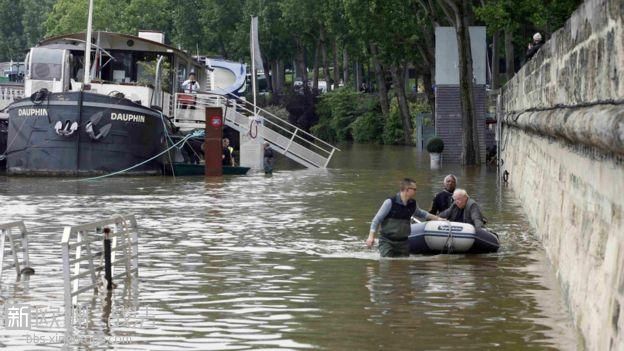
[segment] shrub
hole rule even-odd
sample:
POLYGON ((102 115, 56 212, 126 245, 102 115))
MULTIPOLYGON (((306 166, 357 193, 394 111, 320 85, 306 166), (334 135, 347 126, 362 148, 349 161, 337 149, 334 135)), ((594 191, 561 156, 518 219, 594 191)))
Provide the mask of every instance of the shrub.
POLYGON ((376 121, 372 115, 377 109, 378 103, 371 97, 357 92, 349 88, 340 88, 320 96, 319 102, 316 106, 316 111, 319 117, 319 123, 310 129, 316 136, 332 142, 338 141, 339 142, 348 141, 357 138, 357 142, 377 141, 382 130, 379 127, 381 121, 376 121), (364 124, 372 121, 373 125, 369 126, 364 124))
POLYGON ((433 153, 442 153, 444 149, 444 143, 442 139, 436 136, 433 136, 427 143, 426 148, 428 152, 433 153))
POLYGON ((399 109, 398 105, 395 101, 391 101, 389 114, 385 121, 383 128, 383 134, 382 136, 384 144, 394 145, 401 144, 404 142, 403 128, 399 109))
POLYGON ((373 142, 378 143, 382 141, 383 125, 383 119, 380 112, 373 111, 369 111, 360 116, 352 123, 350 127, 353 138, 355 142, 363 143, 368 142, 373 142))

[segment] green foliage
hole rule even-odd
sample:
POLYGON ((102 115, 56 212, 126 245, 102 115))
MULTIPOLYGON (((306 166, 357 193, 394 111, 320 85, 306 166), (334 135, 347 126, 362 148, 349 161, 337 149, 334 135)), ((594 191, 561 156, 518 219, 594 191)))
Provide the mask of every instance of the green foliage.
POLYGON ((319 117, 319 123, 312 130, 313 133, 319 133, 328 134, 329 140, 336 141, 345 141, 351 139, 350 125, 355 121, 359 114, 357 110, 357 99, 358 93, 350 89, 342 88, 323 95, 317 105, 316 110, 319 117))
MULTIPOLYGON (((156 75, 156 71, 157 61, 138 61, 137 63, 142 69, 141 74, 138 78, 138 83, 148 86, 154 86, 155 84, 154 78, 156 75)), ((162 63, 161 72, 160 76, 162 80, 161 85, 163 91, 170 91, 171 89, 170 70, 171 72, 169 61, 165 59, 162 63)))
POLYGON ((442 139, 436 136, 435 136, 430 139, 429 140, 426 145, 426 150, 431 153, 442 153, 444 149, 444 143, 442 139))
POLYGON ((389 115, 385 122, 383 130, 382 139, 384 144, 402 144, 404 140, 403 139, 404 136, 402 123, 399 108, 397 103, 395 99, 392 99, 390 106, 390 110, 389 115))
POLYGON ((376 105, 374 109, 370 109, 359 116, 357 118, 350 126, 354 142, 363 143, 380 143, 383 141, 382 136, 384 124, 384 120, 378 107, 376 105))
POLYGON ((312 128, 312 132, 317 136, 332 141, 347 141, 354 140, 358 142, 377 142, 381 141, 381 135, 383 128, 383 121, 378 104, 375 98, 369 95, 359 93, 349 88, 340 88, 331 92, 322 95, 319 102, 316 107, 316 111, 319 117, 319 123, 312 128))
POLYGON ((12 60, 19 61, 24 59, 27 49, 37 43, 43 35, 41 23, 43 22, 50 11, 55 0, 0 0, 0 62, 12 60))

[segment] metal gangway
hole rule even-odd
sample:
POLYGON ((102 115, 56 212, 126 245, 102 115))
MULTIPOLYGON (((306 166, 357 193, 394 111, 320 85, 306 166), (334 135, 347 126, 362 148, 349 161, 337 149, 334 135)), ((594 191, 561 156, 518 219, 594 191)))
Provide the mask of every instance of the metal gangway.
POLYGON ((18 282, 22 274, 26 273, 29 274, 34 273, 34 270, 30 267, 28 237, 28 232, 23 221, 16 221, 7 223, 0 224, 0 278, 1 280, 3 270, 5 254, 5 244, 8 240, 10 253, 13 259, 13 263, 9 266, 15 268, 18 282))
POLYGON ((285 120, 259 107, 254 108, 253 104, 232 95, 227 96, 211 93, 190 94, 175 94, 175 103, 174 124, 184 131, 189 131, 195 129, 203 129, 205 125, 205 107, 222 107, 224 111, 224 123, 240 133, 269 143, 274 150, 308 168, 326 168, 335 152, 339 149, 313 135, 304 131, 285 120))
POLYGON ((122 278, 126 281, 123 288, 127 288, 128 281, 138 277, 138 226, 134 215, 121 216, 116 215, 109 218, 85 224, 65 227, 61 241, 63 268, 65 311, 65 326, 72 325, 73 315, 78 302, 78 295, 89 290, 97 292, 100 285, 107 285, 107 289, 111 289, 113 285, 112 281, 122 278), (104 271, 104 279, 99 279, 98 276, 104 271), (116 266, 122 272, 115 272, 116 266))

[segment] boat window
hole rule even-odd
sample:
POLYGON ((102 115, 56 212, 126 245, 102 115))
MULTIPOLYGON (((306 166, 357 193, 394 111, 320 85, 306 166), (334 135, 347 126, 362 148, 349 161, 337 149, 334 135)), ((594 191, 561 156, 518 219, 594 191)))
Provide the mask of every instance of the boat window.
POLYGON ((60 81, 62 77, 63 55, 64 50, 59 50, 43 48, 33 48, 31 52, 31 69, 30 73, 33 80, 60 81))

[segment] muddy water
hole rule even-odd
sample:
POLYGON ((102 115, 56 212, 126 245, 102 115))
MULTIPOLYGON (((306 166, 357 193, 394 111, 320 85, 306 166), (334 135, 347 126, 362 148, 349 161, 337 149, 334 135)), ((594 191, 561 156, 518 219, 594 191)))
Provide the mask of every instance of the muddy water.
POLYGON ((412 149, 395 147, 345 146, 327 171, 299 170, 281 159, 273 176, 254 174, 207 181, 200 177, 182 178, 113 178, 90 182, 75 182, 58 179, 0 177, 0 223, 24 219, 30 232, 31 263, 37 274, 16 283, 15 272, 5 266, 0 292, 5 311, 0 344, 15 349, 132 349, 170 350, 175 349, 224 350, 258 349, 395 350, 514 350, 577 349, 577 336, 545 254, 510 191, 497 186, 495 170, 449 166, 437 171, 429 170, 428 157, 412 149), (479 201, 492 229, 502 236, 500 253, 475 256, 414 256, 406 259, 380 260, 377 252, 364 247, 370 221, 384 198, 395 193, 399 179, 408 175, 418 182, 417 202, 425 209, 447 173, 456 173, 460 185, 479 201), (140 273, 134 283, 121 283, 111 296, 87 292, 81 295, 81 306, 89 307, 71 337, 64 339, 63 313, 64 309, 60 239, 64 226, 98 220, 115 214, 136 214, 139 226, 140 273), (6 308, 12 306, 29 306, 32 316, 37 308, 45 318, 29 330, 8 328, 6 308))

